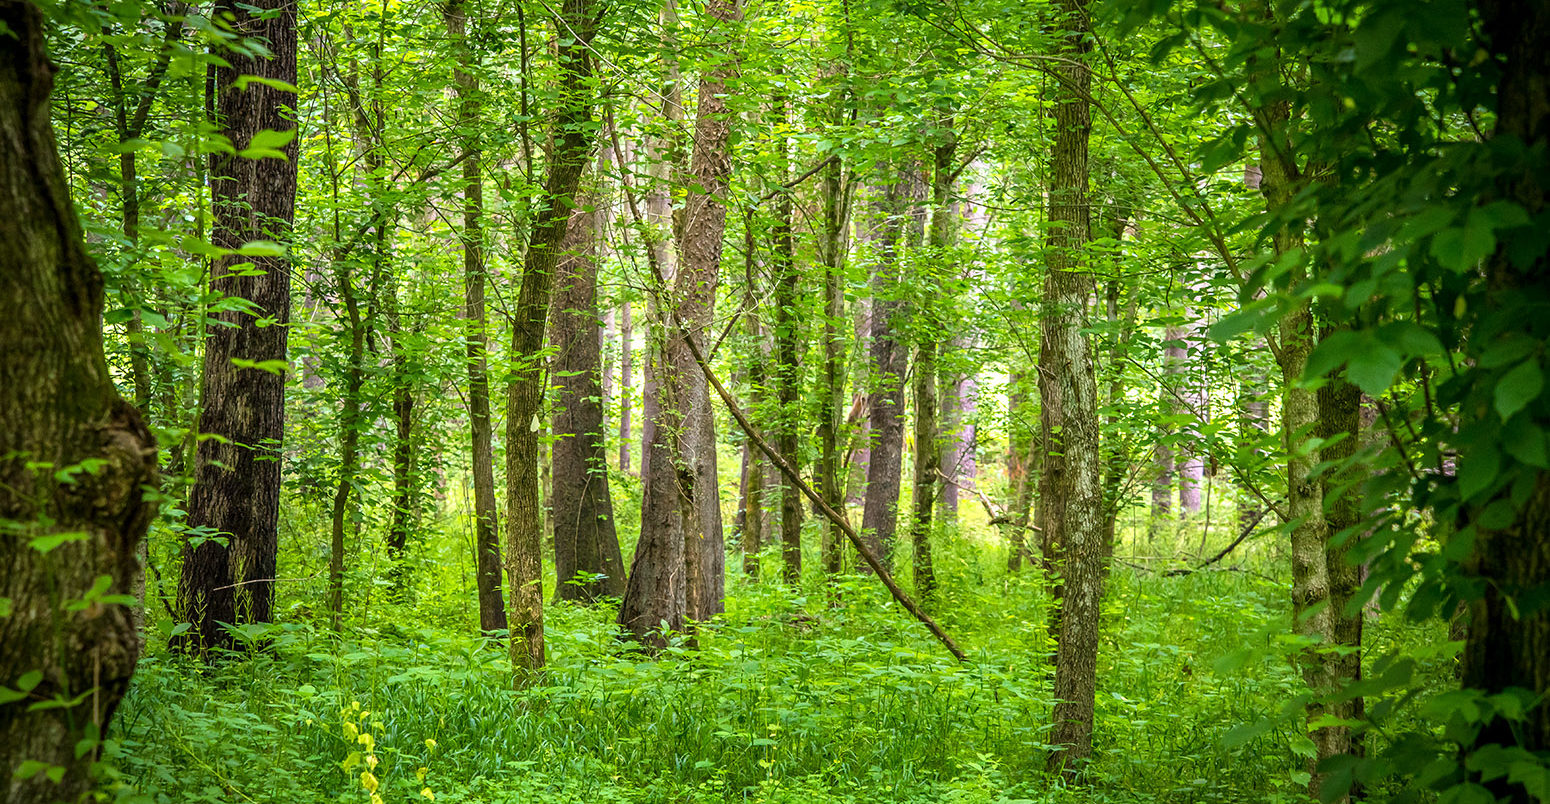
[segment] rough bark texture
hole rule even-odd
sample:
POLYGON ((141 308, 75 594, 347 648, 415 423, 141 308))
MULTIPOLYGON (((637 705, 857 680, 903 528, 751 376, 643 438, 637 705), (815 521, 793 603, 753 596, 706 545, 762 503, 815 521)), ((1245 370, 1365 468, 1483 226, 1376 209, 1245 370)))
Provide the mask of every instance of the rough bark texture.
MULTIPOLYGON (((1344 687, 1361 679, 1363 612, 1347 613, 1347 606, 1353 601, 1361 584, 1360 567, 1347 558, 1359 534, 1361 515, 1354 485, 1362 479, 1358 467, 1341 467, 1356 453, 1361 429, 1361 392, 1338 374, 1318 389, 1319 423, 1315 433, 1324 442, 1319 455, 1334 473, 1325 477, 1322 490, 1326 527, 1325 561, 1330 581, 1330 606, 1335 644, 1351 650, 1332 659, 1335 684, 1344 687)), ((1334 716, 1348 720, 1362 719, 1365 710, 1363 698, 1356 697, 1337 701, 1331 706, 1334 716)), ((1333 726, 1334 740, 1348 751, 1360 749, 1348 726, 1333 726)))
POLYGON ((1050 755, 1050 768, 1070 772, 1090 758, 1097 673, 1098 634, 1105 561, 1096 379, 1089 337, 1084 334, 1092 279, 1085 269, 1083 251, 1091 236, 1087 201, 1090 70, 1082 59, 1090 47, 1086 0, 1061 0, 1064 49, 1074 60, 1058 68, 1066 73, 1057 90, 1056 137, 1052 160, 1049 220, 1058 224, 1049 234, 1049 272, 1046 279, 1044 325, 1039 367, 1041 397, 1045 412, 1046 468, 1040 492, 1053 503, 1047 517, 1045 538, 1058 562, 1062 585, 1055 665, 1053 727, 1049 743, 1063 749, 1050 755))
POLYGON ((600 373, 601 349, 594 239, 597 228, 597 192, 584 192, 571 216, 562 245, 551 314, 552 328, 551 344, 558 350, 552 362, 558 396, 552 428, 556 439, 552 447, 554 543, 558 599, 591 602, 602 596, 621 597, 626 586, 609 489, 600 373), (575 581, 577 573, 585 573, 591 580, 575 581))
POLYGON ((870 317, 871 380, 868 401, 869 448, 866 458, 866 483, 861 535, 870 550, 889 568, 897 523, 897 507, 900 494, 907 359, 907 347, 902 338, 905 309, 903 301, 898 298, 901 264, 898 249, 905 221, 904 214, 918 182, 902 176, 882 189, 872 208, 874 220, 872 236, 875 258, 871 283, 873 295, 870 317))
MULTIPOLYGON (((642 481, 641 526, 617 622, 647 645, 662 646, 660 627, 682 632, 685 621, 684 533, 679 498, 674 442, 683 426, 676 376, 666 361, 666 332, 657 295, 668 291, 659 287, 648 299, 648 334, 643 349, 642 431, 640 474, 642 481)), ((651 186, 648 192, 646 216, 651 227, 650 258, 666 282, 671 283, 677 273, 676 235, 668 186, 677 160, 677 143, 666 135, 651 142, 651 186)), ((676 59, 668 58, 664 65, 661 112, 672 132, 683 118, 679 87, 680 78, 676 59)), ((665 0, 661 14, 664 29, 672 31, 677 24, 675 0, 665 0)))
MULTIPOLYGON (((782 192, 777 202, 771 254, 776 281, 774 338, 775 342, 774 381, 778 408, 775 421, 776 447, 787 464, 800 473, 802 464, 798 448, 798 431, 803 425, 798 399, 801 380, 798 350, 802 327, 798 296, 801 276, 793 255, 793 233, 794 205, 790 192, 782 192)), ((802 562, 801 535, 802 511, 800 491, 789 478, 781 477, 780 525, 782 553, 782 579, 789 584, 800 583, 802 562)), ((787 106, 785 96, 777 96, 774 104, 782 139, 787 122, 787 106)), ((781 150, 784 156, 787 150, 782 141, 781 150)))
POLYGON ((915 449, 912 497, 911 541, 915 589, 924 604, 934 599, 936 584, 931 548, 933 518, 941 486, 942 446, 939 422, 937 338, 942 329, 938 314, 939 283, 929 262, 943 262, 953 233, 953 214, 948 204, 952 190, 954 156, 957 144, 950 117, 944 123, 944 139, 933 150, 931 193, 932 213, 928 239, 927 292, 916 309, 916 351, 912 388, 915 409, 913 438, 915 449))
POLYGON ((493 441, 487 359, 488 337, 486 322, 486 273, 483 248, 482 156, 474 129, 478 124, 477 80, 472 73, 473 53, 467 39, 465 0, 450 0, 446 7, 446 22, 457 56, 454 91, 458 99, 458 123, 466 156, 463 167, 463 227, 460 237, 463 255, 465 333, 469 384, 468 404, 474 501, 474 539, 476 562, 476 581, 481 631, 488 633, 503 631, 507 628, 506 608, 501 586, 502 567, 493 463, 493 441))
MULTIPOLYGON (((700 80, 690 172, 690 189, 685 204, 680 271, 674 281, 675 315, 703 351, 714 315, 715 293, 719 278, 731 162, 730 139, 732 117, 727 108, 728 83, 737 79, 740 69, 741 3, 737 0, 707 0, 704 13, 714 21, 718 58, 700 80)), ((706 620, 724 610, 724 562, 723 535, 716 462, 715 431, 708 386, 683 339, 675 331, 668 339, 668 358, 682 383, 684 414, 679 473, 684 510, 684 553, 686 569, 686 617, 692 621, 706 620)))
MULTIPOLYGON (((226 255, 213 261, 211 292, 251 302, 251 312, 228 310, 214 315, 221 325, 208 327, 201 389, 200 433, 218 436, 199 443, 195 482, 189 498, 187 523, 194 536, 185 541, 177 607, 178 618, 194 625, 176 644, 197 650, 233 646, 233 639, 221 625, 272 621, 281 468, 280 449, 284 433, 284 374, 234 365, 234 358, 259 363, 286 360, 290 315, 290 264, 288 258, 226 255), (251 269, 233 273, 238 264, 251 264, 251 269)), ((284 0, 220 1, 213 16, 231 15, 237 32, 264 41, 274 57, 259 58, 235 52, 222 53, 229 66, 211 66, 216 124, 239 151, 246 148, 252 136, 262 130, 291 131, 295 94, 254 82, 239 90, 234 85, 239 76, 250 75, 296 83, 296 6, 284 0)), ((253 240, 287 241, 292 222, 297 184, 297 144, 294 140, 282 149, 285 158, 246 159, 221 153, 210 156, 213 245, 234 250, 253 240)))
POLYGON ((131 605, 123 603, 141 572, 138 551, 155 510, 141 491, 158 483, 155 442, 135 409, 117 395, 105 358, 102 339, 103 279, 87 253, 57 152, 49 115, 54 70, 45 53, 43 17, 31 3, 0 0, 0 24, 10 32, 0 50, 0 344, 0 506, 0 518, 12 525, 0 539, 0 598, 9 600, 11 612, 0 620, 0 686, 24 689, 25 698, 0 705, 0 799, 15 804, 78 800, 92 788, 88 768, 98 752, 75 750, 90 729, 103 736, 130 681, 141 646, 131 605), (59 784, 39 772, 24 780, 13 774, 26 759, 66 769, 59 784), (103 580, 114 602, 94 601, 79 611, 66 611, 63 602, 79 600, 103 580), (68 699, 95 690, 76 706, 28 711, 33 704, 59 697, 68 699), (45 549, 49 536, 81 534, 45 549), (72 472, 71 484, 54 480, 60 470, 72 472), (27 462, 44 463, 47 469, 28 468, 27 462))
MULTIPOLYGON (((1320 460, 1319 452, 1302 441, 1312 435, 1320 417, 1316 393, 1300 383, 1315 342, 1314 321, 1309 301, 1303 299, 1284 314, 1278 325, 1276 357, 1282 376, 1281 426, 1287 452, 1288 491, 1286 509, 1291 527, 1292 587, 1292 623, 1295 631, 1326 645, 1335 642, 1334 613, 1330 603, 1330 580, 1326 554, 1328 530, 1324 514, 1323 487, 1315 472, 1320 460)), ((1289 205, 1306 178, 1293 160, 1290 136, 1290 108, 1285 101, 1274 101, 1257 109, 1262 178, 1260 188, 1272 213, 1289 205)), ((1308 764, 1312 779, 1309 790, 1317 796, 1321 783, 1316 766, 1322 760, 1348 751, 1347 731, 1328 727, 1310 733, 1316 749, 1308 764)), ((1302 658, 1305 681, 1318 697, 1332 695, 1337 680, 1335 658, 1310 652, 1302 658)), ((1304 247, 1301 228, 1289 225, 1274 234, 1273 245, 1277 255, 1292 253, 1304 247)), ((1305 708, 1310 721, 1327 712, 1324 705, 1316 701, 1305 708)), ((1298 267, 1291 278, 1294 287, 1306 279, 1305 269, 1298 267)))
POLYGON ((556 266, 581 177, 588 163, 596 134, 591 114, 593 100, 591 42, 598 25, 598 10, 591 0, 565 0, 558 22, 574 35, 558 44, 559 95, 549 167, 544 186, 545 207, 538 215, 529 240, 513 325, 512 354, 515 365, 507 388, 506 563, 511 597, 509 654, 520 683, 544 665, 542 574, 543 526, 539 466, 540 413, 546 377, 539 357, 544 344, 556 266))
MULTIPOLYGON (((1517 735, 1501 718, 1485 726, 1476 743, 1515 744, 1534 752, 1550 751, 1550 608, 1543 601, 1550 584, 1550 471, 1525 468, 1528 492, 1509 527, 1480 531, 1467 570, 1484 581, 1485 595, 1471 603, 1468 636, 1464 657, 1463 685, 1494 693, 1514 686, 1530 690, 1539 695, 1517 735), (1534 608, 1519 609, 1530 601, 1534 608)), ((1525 4, 1488 0, 1481 3, 1481 14, 1492 51, 1504 66, 1498 90, 1498 116, 1493 138, 1515 138, 1542 153, 1550 139, 1550 50, 1543 46, 1550 33, 1550 10, 1543 2, 1525 4)), ((1542 310, 1546 300, 1545 277, 1550 271, 1550 260, 1541 252, 1526 266, 1514 266, 1508 256, 1509 243, 1503 242, 1486 266, 1491 291, 1486 302, 1489 312, 1504 321, 1529 322, 1531 337, 1547 338, 1542 310)), ((1501 194, 1525 206, 1531 216, 1544 214, 1546 191, 1541 174, 1527 172, 1502 178, 1501 194)), ((1550 428, 1544 395, 1522 413, 1542 432, 1550 428)), ((1529 802, 1530 794, 1522 786, 1492 791, 1516 801, 1529 802)))

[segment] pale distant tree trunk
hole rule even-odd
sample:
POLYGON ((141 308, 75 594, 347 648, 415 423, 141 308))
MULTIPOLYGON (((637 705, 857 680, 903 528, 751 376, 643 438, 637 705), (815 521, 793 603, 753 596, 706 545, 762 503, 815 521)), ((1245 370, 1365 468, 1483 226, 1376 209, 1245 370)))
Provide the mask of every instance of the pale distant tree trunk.
MULTIPOLYGON (((719 280, 731 161, 730 140, 732 116, 727 107, 728 84, 739 77, 742 21, 741 0, 706 0, 705 15, 715 21, 712 36, 722 51, 732 55, 701 77, 690 171, 690 190, 685 202, 681 268, 674 282, 676 316, 704 354, 714 318, 715 293, 719 280)), ((680 497, 684 501, 685 615, 691 621, 705 621, 724 610, 724 564, 723 531, 717 474, 715 432, 708 385, 689 348, 678 333, 668 335, 668 358, 682 387, 684 424, 680 444, 680 497)))
POLYGON ((620 366, 618 386, 619 421, 618 437, 619 443, 618 463, 620 471, 627 474, 631 472, 631 433, 633 400, 631 395, 633 363, 632 343, 633 333, 630 302, 624 301, 620 314, 620 366))
POLYGON ((479 122, 477 80, 472 73, 475 58, 468 40, 465 0, 449 0, 445 11, 447 27, 459 62, 454 70, 454 93, 458 99, 458 123, 465 153, 462 187, 463 225, 460 238, 463 253, 464 307, 467 370, 469 381, 468 408, 470 424, 475 528, 476 585, 481 631, 488 634, 506 630, 508 620, 501 586, 502 565, 493 464, 493 439, 487 359, 488 341, 485 305, 486 272, 483 244, 482 154, 475 129, 479 122))
MULTIPOLYGON (((1256 375, 1246 378, 1240 385, 1239 391, 1240 399, 1239 407, 1241 412, 1239 426, 1240 437, 1245 445, 1258 442, 1269 429, 1268 378, 1256 375)), ((1262 503, 1252 490, 1245 485, 1240 489, 1239 524, 1240 530, 1259 520, 1263 509, 1262 503)))
MULTIPOLYGON (((178 619, 195 627, 175 640, 178 646, 198 650, 235 645, 224 624, 272 622, 281 478, 280 446, 284 438, 284 374, 236 366, 233 358, 263 363, 288 359, 291 261, 285 257, 248 257, 235 254, 247 242, 257 240, 287 241, 294 218, 298 145, 294 139, 282 149, 285 159, 244 159, 228 153, 211 155, 212 245, 232 251, 213 262, 209 290, 224 297, 245 299, 252 306, 218 312, 206 338, 198 432, 220 436, 199 442, 194 486, 189 496, 187 524, 192 532, 229 534, 224 545, 215 539, 185 541, 177 607, 178 619), (250 266, 236 274, 231 270, 237 265, 250 266)), ((240 151, 261 130, 294 130, 295 93, 262 83, 236 89, 239 76, 256 76, 292 85, 296 82, 296 5, 278 0, 238 3, 222 0, 214 6, 215 17, 231 14, 234 31, 266 42, 272 56, 225 52, 226 64, 209 67, 216 126, 240 151)))
POLYGON ((1071 774, 1091 756, 1097 672, 1099 618, 1106 559, 1102 511, 1102 480, 1095 372, 1089 336, 1084 334, 1092 282, 1083 254, 1090 237, 1090 213, 1087 202, 1090 71, 1082 57, 1091 47, 1086 0, 1061 0, 1063 49, 1075 58, 1057 68, 1065 74, 1058 86, 1048 219, 1062 225, 1050 231, 1040 362, 1040 395, 1044 411, 1045 469, 1040 495, 1051 502, 1044 538, 1060 561, 1061 602, 1055 661, 1053 728, 1048 741, 1062 749, 1049 757, 1049 768, 1071 774))
POLYGON ((97 603, 80 612, 66 611, 65 601, 80 599, 102 578, 109 584, 98 592, 117 597, 130 594, 141 571, 139 546, 156 511, 142 490, 158 485, 156 443, 137 411, 116 393, 102 344, 103 278, 88 254, 59 157, 49 116, 54 67, 45 53, 45 17, 31 3, 0 0, 0 25, 6 32, 0 51, 0 208, 4 245, 0 250, 0 449, 0 521, 7 523, 0 549, 0 595, 10 609, 0 622, 0 677, 7 688, 34 672, 38 681, 20 699, 0 703, 0 799, 12 804, 39 804, 90 799, 98 750, 81 750, 84 739, 107 736, 112 718, 129 685, 142 646, 131 605, 97 603), (57 783, 41 770, 23 779, 16 773, 28 759, 63 770, 57 783), (75 474, 72 484, 57 482, 55 471, 101 461, 95 470, 75 474), (39 704, 90 693, 80 706, 50 708, 39 704), (46 552, 32 540, 71 534, 46 552))
MULTIPOLYGON (((684 526, 680 505, 676 441, 682 428, 682 408, 677 379, 666 359, 667 328, 663 319, 671 313, 658 306, 658 293, 668 293, 677 275, 677 228, 673 217, 669 184, 678 158, 678 147, 669 134, 651 141, 650 168, 652 181, 646 197, 646 215, 651 232, 648 248, 665 284, 648 296, 648 331, 643 351, 642 423, 640 473, 642 482, 641 525, 617 622, 643 642, 657 646, 666 644, 657 631, 662 626, 674 631, 684 630, 686 605, 684 526)), ((683 118, 680 96, 680 77, 677 61, 669 54, 664 60, 661 91, 656 95, 663 99, 661 113, 671 133, 683 118)), ((665 0, 659 16, 665 31, 671 32, 678 24, 675 0, 665 0)), ((675 41, 666 41, 666 52, 671 55, 675 41)))
POLYGON ((595 244, 599 218, 597 186, 607 162, 600 162, 600 170, 578 199, 561 244, 551 315, 551 344, 558 350, 552 365, 558 391, 552 427, 556 439, 552 447, 553 525, 557 599, 591 602, 603 596, 618 597, 624 593, 625 580, 609 488, 601 388, 601 331, 598 314, 595 244), (577 581, 576 573, 586 573, 588 580, 577 581))
MULTIPOLYGON (((1180 330, 1183 341, 1181 373, 1183 408, 1191 423, 1185 427, 1188 438, 1177 464, 1181 514, 1187 516, 1198 514, 1201 510, 1205 468, 1200 441, 1201 426, 1209 423, 1210 414, 1205 376, 1206 360, 1204 343, 1201 337, 1201 324, 1192 318, 1200 313, 1198 309, 1187 309, 1185 314, 1192 319, 1180 330)), ((1191 296, 1204 290, 1192 284, 1191 296)))
POLYGON ((1032 491, 1036 482, 1034 478, 1043 464, 1035 460, 1040 457, 1040 451, 1035 449, 1036 439, 1032 428, 1031 407, 1027 398, 1027 378, 1019 371, 1011 376, 1008 385, 1009 416, 1008 449, 1006 454, 1007 496, 1012 508, 1007 570, 1011 572, 1020 572, 1027 549, 1026 541, 1028 525, 1032 511, 1032 491))
MULTIPOLYGON (((961 493, 964 489, 975 489, 977 477, 977 427, 975 423, 978 394, 977 379, 972 374, 950 374, 945 377, 942 409, 945 444, 943 456, 943 471, 951 481, 944 484, 942 491, 942 506, 946 516, 956 521, 961 493)), ((955 347, 962 350, 970 346, 968 339, 960 338, 955 341, 955 347)))
POLYGON ((582 174, 590 160, 594 134, 591 129, 593 100, 591 42, 599 21, 599 11, 590 0, 566 0, 556 22, 572 34, 558 44, 559 101, 553 132, 552 156, 544 184, 545 205, 532 229, 514 316, 511 355, 519 363, 507 385, 507 529, 506 560, 511 596, 509 655, 520 684, 545 664, 541 555, 543 548, 539 470, 539 435, 545 376, 537 358, 544 344, 555 270, 582 174))
MULTIPOLYGON (((1186 326, 1168 326, 1165 331, 1163 370, 1166 381, 1165 394, 1165 407, 1174 416, 1193 417, 1197 412, 1193 405, 1191 386, 1193 382, 1190 358, 1190 328, 1186 326)), ((1178 512, 1182 518, 1198 512, 1201 504, 1200 489, 1200 464, 1195 456, 1196 449, 1188 441, 1188 436, 1198 430, 1192 424, 1183 427, 1184 442, 1177 448, 1165 448, 1173 462, 1168 475, 1170 479, 1176 478, 1178 486, 1178 512)))

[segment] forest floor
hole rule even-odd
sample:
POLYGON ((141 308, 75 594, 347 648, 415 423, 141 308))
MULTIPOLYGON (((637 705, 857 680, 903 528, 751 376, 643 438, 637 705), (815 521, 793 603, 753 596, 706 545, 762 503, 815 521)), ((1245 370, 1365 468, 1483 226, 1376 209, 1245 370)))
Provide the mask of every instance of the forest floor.
MULTIPOLYGON (((373 802, 371 788, 386 802, 781 802, 1268 802, 1306 799, 1297 696, 1305 689, 1290 659, 1288 579, 1275 576, 1274 538, 1252 541, 1220 570, 1170 577, 1117 562, 1109 583, 1101 648, 1095 743, 1098 760, 1077 785, 1044 773, 1051 688, 1046 598, 1037 572, 1013 575, 982 525, 941 540, 937 563, 943 590, 933 609, 972 657, 960 665, 886 597, 873 578, 845 577, 827 585, 814 576, 802 591, 748 580, 730 562, 727 614, 701 631, 696 649, 678 643, 653 659, 614 637, 611 609, 559 604, 547 608, 549 667, 539 683, 514 692, 504 648, 473 636, 476 618, 457 581, 418 584, 412 603, 389 602, 384 582, 358 584, 357 617, 342 640, 313 622, 308 593, 282 589, 281 623, 250 632, 270 649, 203 668, 169 654, 154 633, 106 750, 119 800, 163 802, 373 802)), ((1369 646, 1432 638, 1386 619, 1369 625, 1369 646)), ((1451 660, 1441 657, 1429 673, 1451 674, 1451 660)))

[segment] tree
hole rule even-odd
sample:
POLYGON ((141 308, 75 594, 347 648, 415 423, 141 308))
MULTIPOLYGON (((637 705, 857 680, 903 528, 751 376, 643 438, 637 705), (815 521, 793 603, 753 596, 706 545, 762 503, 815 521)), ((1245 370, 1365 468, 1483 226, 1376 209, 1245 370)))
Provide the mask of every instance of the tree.
POLYGON ((297 148, 294 122, 297 36, 295 5, 277 0, 260 0, 247 4, 218 0, 212 20, 230 19, 232 34, 263 43, 263 50, 239 42, 211 71, 215 123, 238 152, 211 154, 212 244, 226 251, 212 264, 211 291, 242 303, 218 311, 206 341, 198 431, 210 435, 199 443, 195 481, 190 497, 176 612, 194 627, 174 640, 177 645, 200 651, 234 646, 234 638, 223 626, 272 621, 281 471, 279 448, 285 433, 284 373, 290 317, 290 261, 266 247, 242 254, 243 247, 254 240, 284 243, 294 218, 297 181, 297 148), (265 81, 238 84, 244 76, 257 76, 265 81))
POLYGON ((595 188, 603 176, 600 169, 589 188, 578 198, 562 241, 551 313, 551 342, 557 350, 552 366, 559 387, 553 424, 554 542, 558 599, 590 602, 602 596, 621 597, 626 586, 615 526, 606 459, 601 380, 601 329, 597 297, 597 266, 594 243, 598 227, 600 195, 595 188))
POLYGON ((484 259, 482 219, 483 205, 482 153, 478 147, 478 82, 473 73, 474 57, 467 33, 467 13, 463 0, 449 0, 445 12, 446 22, 459 63, 454 73, 455 91, 458 101, 457 117, 466 157, 463 166, 463 225, 460 236, 463 253, 464 315, 466 325, 469 423, 471 438, 471 468, 473 477, 476 569, 476 585, 479 601, 480 629, 489 634, 507 629, 506 607, 501 590, 501 565, 493 468, 493 431, 491 421, 487 355, 488 339, 485 317, 486 269, 484 259))
POLYGON ((1097 675, 1099 607, 1103 592, 1104 537, 1096 378, 1089 337, 1083 333, 1093 281, 1086 269, 1084 250, 1091 238, 1090 213, 1087 204, 1090 70, 1082 59, 1091 50, 1087 0, 1062 0, 1058 7, 1063 50, 1072 60, 1057 67, 1055 146, 1051 158, 1048 217, 1052 225, 1047 239, 1049 269, 1045 284, 1040 371, 1045 469, 1040 485, 1042 505, 1049 506, 1043 537, 1058 566, 1058 620, 1051 744, 1062 749, 1050 755, 1050 769, 1072 772, 1090 756, 1097 675))
POLYGON ((601 9, 591 0, 566 0, 555 22, 571 34, 558 47, 560 86, 550 152, 551 157, 544 183, 544 206, 531 230, 513 324, 512 355, 515 364, 507 387, 506 562, 511 598, 509 654, 521 682, 544 665, 542 574, 542 523, 539 480, 539 415, 545 387, 541 358, 557 264, 561 256, 561 245, 576 202, 575 197, 598 134, 592 115, 595 88, 592 81, 591 44, 601 20, 601 9))
POLYGON ((0 253, 0 403, 0 521, 6 526, 0 554, 0 677, 8 693, 0 704, 0 797, 17 804, 79 798, 92 789, 89 768, 133 673, 141 646, 130 595, 140 574, 140 544, 156 511, 146 492, 157 488, 156 443, 136 409, 117 394, 105 357, 102 337, 103 279, 88 254, 57 151, 49 107, 55 70, 44 48, 44 17, 32 3, 0 0, 0 24, 10 41, 0 54, 0 216, 4 223, 0 253), (67 707, 42 705, 56 699, 78 701, 67 707), (76 697, 93 692, 90 705, 76 697))

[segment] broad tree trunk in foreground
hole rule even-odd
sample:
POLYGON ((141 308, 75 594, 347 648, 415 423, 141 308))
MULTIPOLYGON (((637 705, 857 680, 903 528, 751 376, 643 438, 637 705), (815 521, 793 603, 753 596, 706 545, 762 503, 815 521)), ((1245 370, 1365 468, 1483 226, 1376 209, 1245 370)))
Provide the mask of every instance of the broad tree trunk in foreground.
MULTIPOLYGON (((1536 704, 1516 727, 1499 718, 1484 727, 1475 743, 1515 744, 1531 752, 1550 751, 1550 608, 1541 603, 1535 611, 1520 611, 1513 600, 1550 586, 1550 470, 1523 467, 1526 494, 1511 523, 1498 529, 1481 529, 1467 568, 1485 582, 1483 597, 1470 603, 1468 638, 1464 655, 1464 684, 1493 694, 1514 686, 1536 693, 1536 704)), ((1498 92, 1498 117, 1493 139, 1515 138, 1542 153, 1550 139, 1550 50, 1544 47, 1545 32, 1550 29, 1550 10, 1542 3, 1521 4, 1489 0, 1481 3, 1481 17, 1492 48, 1504 65, 1498 92)), ((1528 337, 1542 342, 1549 336, 1543 314, 1545 277, 1550 271, 1550 261, 1542 250, 1526 265, 1514 265, 1508 255, 1512 244, 1503 240, 1486 266, 1492 292, 1487 300, 1488 313, 1502 321, 1530 322, 1528 337)), ((1544 214, 1546 189, 1541 173, 1525 172, 1501 181, 1503 194, 1526 208, 1537 219, 1544 214)), ((1528 426, 1543 432, 1550 429, 1544 395, 1516 415, 1529 418, 1528 426)), ((1514 802, 1531 800, 1523 785, 1496 793, 1511 795, 1514 802)), ((1469 515, 1476 518, 1484 512, 1484 503, 1469 515)), ((1544 357, 1534 357, 1543 373, 1544 357)))
POLYGON ((486 272, 484 263, 482 217, 482 155, 474 129, 478 121, 477 80, 471 73, 473 57, 466 33, 466 13, 464 0, 450 0, 445 10, 448 29, 459 63, 454 73, 460 133, 467 156, 463 166, 463 227, 460 237, 463 253, 465 335, 469 384, 468 407, 470 423, 475 527, 476 580, 481 632, 490 633, 507 629, 507 614, 501 586, 502 567, 493 468, 493 442, 487 360, 488 340, 485 303, 486 272))
POLYGON ((528 246, 514 320, 511 352, 515 364, 507 390, 506 563, 511 595, 509 654, 520 683, 544 665, 542 566, 543 541, 539 463, 540 414, 546 377, 539 357, 544 344, 553 283, 561 245, 596 135, 591 117, 593 94, 590 48, 599 20, 592 0, 565 0, 558 22, 573 34, 558 45, 559 99, 554 131, 552 156, 544 186, 545 208, 537 215, 528 246))
MULTIPOLYGON (((732 115, 727 107, 728 85, 739 77, 742 21, 741 0, 706 0, 705 13, 715 21, 712 37, 719 60, 701 77, 690 169, 690 190, 685 201, 680 271, 674 281, 675 313, 703 353, 707 352, 721 261, 731 160, 730 140, 732 115)), ((675 331, 668 336, 667 357, 682 385, 684 422, 679 461, 680 494, 684 504, 685 616, 691 621, 706 620, 724 610, 724 548, 713 418, 709 387, 682 338, 675 331)))
POLYGON ((1072 772, 1090 757, 1097 676, 1098 631, 1105 556, 1096 379, 1089 336, 1083 334, 1093 279, 1086 269, 1083 251, 1090 238, 1090 214, 1087 204, 1090 69, 1081 61, 1090 47, 1086 0, 1061 0, 1066 51, 1078 60, 1058 68, 1066 74, 1057 91, 1056 138, 1052 159, 1049 219, 1062 225, 1051 232, 1040 370, 1041 397, 1045 408, 1046 469, 1040 491, 1051 503, 1044 536, 1056 556, 1062 589, 1055 664, 1053 727, 1049 743, 1063 749, 1050 755, 1050 769, 1072 772))
MULTIPOLYGON (((233 360, 284 365, 290 318, 290 261, 284 257, 247 257, 230 254, 214 260, 210 289, 220 295, 250 301, 251 312, 228 310, 216 314, 205 345, 199 432, 221 436, 199 442, 195 483, 190 495, 177 616, 194 627, 176 642, 196 650, 234 645, 223 625, 272 621, 281 471, 280 448, 284 434, 284 372, 238 367, 233 360), (238 275, 231 271, 238 264, 252 264, 238 275)), ((296 82, 296 5, 280 0, 220 1, 215 13, 233 15, 235 30, 268 43, 272 59, 235 52, 221 53, 230 66, 212 66, 217 128, 241 151, 260 130, 292 131, 295 94, 255 82, 240 90, 234 86, 240 76, 259 76, 292 85, 296 82)), ((285 158, 246 159, 227 154, 213 154, 210 161, 214 246, 235 250, 253 240, 286 241, 294 216, 298 149, 294 139, 282 149, 285 158)))
POLYGON ((626 584, 609 491, 600 367, 601 347, 597 297, 597 264, 594 258, 598 193, 585 190, 571 216, 561 248, 551 313, 554 377, 559 389, 552 429, 556 439, 552 447, 554 543, 558 599, 591 602, 602 596, 622 596, 626 584), (576 581, 577 572, 586 574, 588 580, 576 581))
MULTIPOLYGON (((669 313, 661 309, 657 291, 648 296, 647 334, 642 350, 643 372, 640 476, 642 481, 641 525, 617 622, 643 642, 660 647, 664 642, 655 635, 662 626, 678 632, 684 629, 685 597, 683 521, 679 501, 675 440, 683 427, 677 380, 665 358, 667 328, 662 319, 669 313)), ((665 284, 670 285, 678 271, 669 181, 675 168, 675 145, 670 134, 651 139, 650 167, 652 183, 647 192, 646 212, 651 234, 647 246, 665 284)), ((664 61, 663 83, 658 96, 664 101, 661 112, 671 133, 682 118, 677 61, 670 55, 664 61)), ((671 32, 677 25, 675 0, 665 0, 660 14, 664 29, 671 32)), ((654 289, 666 295, 668 287, 654 289)))
POLYGON ((141 489, 157 486, 156 444, 136 410, 117 395, 105 358, 102 339, 103 279, 86 251, 57 151, 49 115, 54 70, 45 53, 43 17, 31 3, 0 0, 0 26, 8 31, 0 55, 0 275, 0 518, 11 525, 0 540, 0 594, 11 610, 0 621, 0 685, 27 693, 23 698, 0 705, 0 800, 16 804, 78 800, 92 788, 88 767, 99 756, 95 742, 78 751, 80 741, 104 733, 130 681, 141 647, 129 596, 140 573, 139 548, 155 510, 141 489), (24 778, 16 773, 28 759, 64 769, 57 784, 40 769, 24 778), (75 706, 32 710, 34 704, 58 698, 69 699, 96 690, 75 706), (80 611, 67 611, 68 601, 92 600, 80 611), (58 472, 71 472, 74 483, 58 483, 58 472), (99 469, 81 471, 86 461, 101 462, 99 469))

